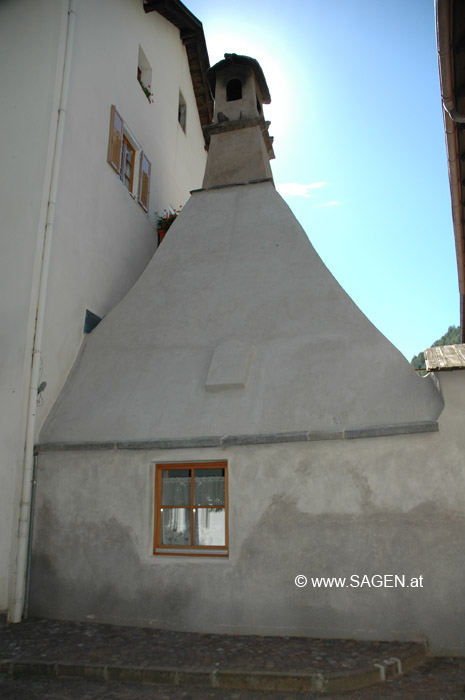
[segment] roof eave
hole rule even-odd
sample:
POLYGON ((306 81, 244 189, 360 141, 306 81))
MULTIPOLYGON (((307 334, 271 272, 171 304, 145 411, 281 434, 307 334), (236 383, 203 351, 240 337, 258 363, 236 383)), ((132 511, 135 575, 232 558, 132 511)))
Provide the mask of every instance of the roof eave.
POLYGON ((459 124, 451 117, 456 113, 457 97, 455 89, 454 51, 453 42, 452 24, 453 0, 436 0, 436 30, 439 71, 448 163, 449 178, 452 204, 452 213, 458 271, 460 298, 460 319, 462 331, 462 340, 464 340, 465 322, 465 306, 464 302, 465 288, 465 234, 463 210, 462 182, 465 182, 464 161, 460 159, 459 144, 459 124))

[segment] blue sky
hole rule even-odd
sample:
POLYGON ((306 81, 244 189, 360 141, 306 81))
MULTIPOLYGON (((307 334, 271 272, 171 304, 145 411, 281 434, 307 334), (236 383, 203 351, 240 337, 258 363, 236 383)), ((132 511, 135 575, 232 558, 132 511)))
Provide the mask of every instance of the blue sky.
POLYGON ((212 65, 228 51, 256 57, 263 69, 273 98, 264 115, 271 120, 270 133, 275 136, 275 159, 272 163, 275 182, 328 268, 371 321, 409 358, 439 338, 451 324, 459 324, 459 298, 438 71, 433 0, 290 0, 281 3, 274 0, 236 0, 232 3, 203 0, 185 0, 189 8, 203 23, 212 65))

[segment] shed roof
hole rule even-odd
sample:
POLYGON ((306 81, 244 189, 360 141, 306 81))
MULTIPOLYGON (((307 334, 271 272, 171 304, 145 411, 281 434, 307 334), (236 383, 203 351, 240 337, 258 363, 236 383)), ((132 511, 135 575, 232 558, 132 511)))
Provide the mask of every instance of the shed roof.
POLYGON ((456 344, 458 345, 441 346, 437 346, 429 348, 424 351, 427 371, 436 371, 458 369, 465 369, 465 344, 456 344))

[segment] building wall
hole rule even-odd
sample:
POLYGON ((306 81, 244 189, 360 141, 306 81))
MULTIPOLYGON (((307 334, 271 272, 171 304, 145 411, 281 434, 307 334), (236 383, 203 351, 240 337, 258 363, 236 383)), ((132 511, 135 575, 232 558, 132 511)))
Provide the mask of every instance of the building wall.
POLYGON ((103 317, 124 296, 141 274, 156 248, 156 211, 185 204, 191 189, 200 186, 206 162, 206 154, 185 50, 179 37, 179 30, 156 12, 146 15, 141 2, 134 0, 80 0, 77 4, 75 45, 71 77, 71 88, 59 189, 46 323, 42 377, 47 383, 43 406, 39 409, 37 424, 38 431, 67 375, 81 343, 86 308, 103 317), (113 103, 151 162, 151 190, 148 216, 125 188, 107 161, 111 107, 113 103), (137 80, 137 69, 139 45, 152 67, 153 104, 149 103, 137 80), (187 103, 187 125, 185 134, 178 122, 178 102, 180 89, 187 103))
POLYGON ((369 639, 429 639, 436 653, 465 653, 465 635, 462 623, 465 607, 462 535, 465 523, 463 396, 465 373, 453 372, 439 375, 446 404, 436 433, 347 440, 187 450, 70 452, 41 453, 39 463, 30 612, 34 615, 142 625, 194 631, 266 634, 369 639), (229 474, 229 558, 152 556, 154 472, 156 461, 192 461, 227 459, 229 474), (418 579, 419 587, 358 587, 330 588, 296 587, 294 580, 300 573, 308 577, 395 575, 418 579))
MULTIPOLYGON (((146 15, 141 0, 77 0, 74 46, 69 97, 58 190, 42 354, 41 381, 48 383, 36 416, 36 435, 61 388, 82 342, 85 309, 103 316, 123 297, 142 272, 156 248, 155 211, 185 203, 191 189, 201 185, 206 157, 186 54, 177 29, 156 12, 146 15), (133 200, 107 162, 111 104, 115 105, 152 164, 149 215, 133 200), (137 80, 139 45, 152 67, 153 104, 149 104, 137 80), (186 134, 177 121, 179 90, 187 103, 186 134)), ((0 612, 8 606, 8 580, 13 573, 27 401, 38 284, 64 56, 68 0, 5 0, 0 7, 0 95, 0 148, 4 165, 0 173, 0 206, 2 213, 2 255, 0 259, 1 303, 0 441, 3 449, 0 458, 0 612)))
POLYGON ((35 310, 31 308, 31 293, 37 289, 39 266, 38 253, 43 237, 46 210, 44 196, 49 186, 55 127, 51 122, 52 111, 57 109, 60 77, 56 70, 63 58, 65 18, 62 0, 50 0, 46 2, 5 0, 0 7, 0 146, 2 165, 0 171, 0 209, 2 213, 0 269, 1 348, 0 357, 0 483, 0 612, 7 607, 7 583, 12 564, 11 539, 16 528, 17 505, 20 477, 18 470, 24 451, 23 433, 25 424, 28 372, 31 365, 31 348, 35 310))

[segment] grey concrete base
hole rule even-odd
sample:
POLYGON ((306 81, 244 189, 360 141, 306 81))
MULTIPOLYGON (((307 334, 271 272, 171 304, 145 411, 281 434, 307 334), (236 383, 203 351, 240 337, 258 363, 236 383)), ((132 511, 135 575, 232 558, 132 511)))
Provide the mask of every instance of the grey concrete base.
POLYGON ((82 664, 8 660, 0 660, 0 673, 15 678, 30 676, 53 678, 79 679, 90 681, 172 685, 182 687, 205 687, 229 689, 307 692, 326 694, 354 690, 379 683, 414 668, 426 660, 427 654, 425 646, 419 643, 413 653, 403 659, 391 658, 367 668, 357 669, 345 674, 295 673, 236 670, 220 670, 160 667, 140 667, 109 665, 82 664))

